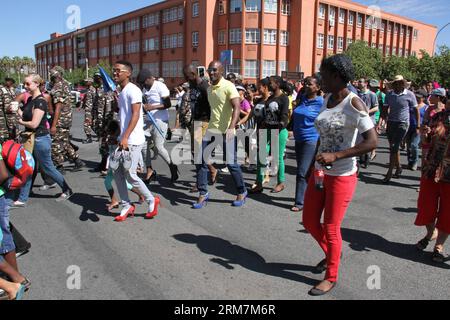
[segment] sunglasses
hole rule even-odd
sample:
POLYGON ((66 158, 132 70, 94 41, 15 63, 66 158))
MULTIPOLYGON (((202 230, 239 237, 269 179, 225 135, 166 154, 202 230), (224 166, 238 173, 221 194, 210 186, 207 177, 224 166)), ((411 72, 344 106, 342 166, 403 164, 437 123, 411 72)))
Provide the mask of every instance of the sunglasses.
POLYGON ((210 73, 214 72, 218 72, 218 68, 208 68, 207 72, 208 71, 210 73))
POLYGON ((128 70, 118 69, 113 69, 113 71, 112 69, 113 73, 120 73, 125 72, 128 70))

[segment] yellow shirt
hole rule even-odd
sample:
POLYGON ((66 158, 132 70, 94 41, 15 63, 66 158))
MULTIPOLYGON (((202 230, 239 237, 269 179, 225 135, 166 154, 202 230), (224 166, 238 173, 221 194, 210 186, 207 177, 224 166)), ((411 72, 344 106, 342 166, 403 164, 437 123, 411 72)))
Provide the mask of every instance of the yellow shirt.
POLYGON ((228 129, 232 119, 233 112, 233 108, 231 100, 240 97, 238 92, 234 84, 227 80, 222 78, 217 85, 211 85, 208 89, 208 99, 211 109, 211 117, 208 129, 213 129, 218 130, 222 133, 226 133, 227 129, 228 129))

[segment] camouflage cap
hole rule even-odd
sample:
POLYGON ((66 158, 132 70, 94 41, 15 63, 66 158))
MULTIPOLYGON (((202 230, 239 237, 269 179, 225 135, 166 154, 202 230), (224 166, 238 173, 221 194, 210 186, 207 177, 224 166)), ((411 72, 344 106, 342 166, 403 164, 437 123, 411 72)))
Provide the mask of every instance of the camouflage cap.
POLYGON ((57 66, 53 67, 50 71, 50 75, 51 77, 58 76, 58 75, 62 77, 64 73, 64 69, 63 68, 59 66, 57 66))

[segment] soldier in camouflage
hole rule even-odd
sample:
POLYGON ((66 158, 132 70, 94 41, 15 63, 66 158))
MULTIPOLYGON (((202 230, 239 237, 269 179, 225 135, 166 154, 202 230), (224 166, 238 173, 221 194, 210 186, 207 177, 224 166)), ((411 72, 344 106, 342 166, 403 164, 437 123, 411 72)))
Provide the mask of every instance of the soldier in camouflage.
POLYGON ((5 141, 9 139, 15 139, 17 134, 17 117, 16 113, 12 112, 10 104, 15 100, 15 90, 14 88, 15 80, 11 78, 5 78, 5 82, 4 85, 0 85, 0 140, 5 141))
POLYGON ((63 79, 63 69, 57 66, 50 70, 50 74, 53 87, 50 93, 54 108, 54 115, 50 132, 53 138, 52 149, 52 156, 54 164, 59 170, 64 171, 63 164, 65 157, 75 164, 74 171, 78 171, 86 165, 80 160, 78 155, 71 145, 70 142, 70 131, 72 124, 72 117, 71 94, 68 82, 63 79))
POLYGON ((107 135, 106 134, 106 130, 107 123, 115 118, 114 113, 114 106, 115 101, 113 93, 104 91, 103 86, 103 82, 100 74, 96 73, 94 76, 94 85, 96 88, 96 98, 94 103, 94 107, 97 111, 97 115, 96 124, 97 132, 98 139, 100 143, 100 153, 102 157, 102 160, 100 164, 94 171, 101 172, 105 172, 108 155, 108 146, 106 142, 107 135))
POLYGON ((84 131, 87 138, 83 142, 83 144, 89 144, 93 142, 92 137, 94 133, 92 128, 93 122, 92 112, 97 93, 96 89, 93 85, 93 79, 88 79, 85 81, 88 88, 83 103, 83 109, 85 110, 84 131))

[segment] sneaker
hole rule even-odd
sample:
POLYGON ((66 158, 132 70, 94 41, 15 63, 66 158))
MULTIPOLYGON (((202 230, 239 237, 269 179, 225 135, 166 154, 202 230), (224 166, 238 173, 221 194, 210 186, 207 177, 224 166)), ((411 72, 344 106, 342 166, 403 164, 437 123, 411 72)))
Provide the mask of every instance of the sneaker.
POLYGON ((62 193, 56 200, 58 202, 62 202, 67 200, 71 197, 72 197, 74 193, 73 192, 73 191, 69 189, 68 191, 62 193))
POLYGON ((9 209, 18 208, 22 208, 26 207, 26 203, 20 202, 21 201, 16 201, 14 202, 9 205, 9 209))
POLYGON ((55 183, 51 185, 46 185, 46 184, 40 187, 39 190, 42 191, 46 191, 50 189, 56 188, 57 187, 57 183, 55 183))
POLYGON ((229 173, 229 169, 226 167, 219 170, 223 173, 229 173))

